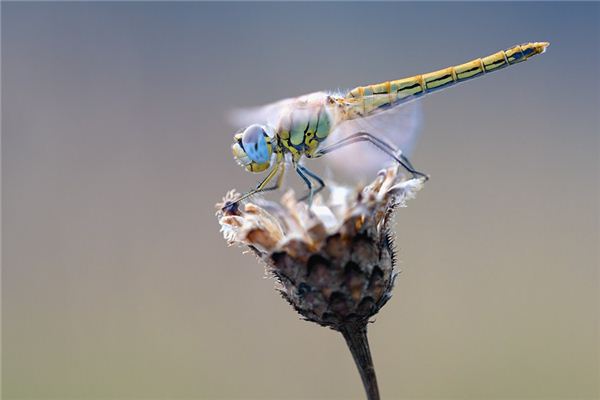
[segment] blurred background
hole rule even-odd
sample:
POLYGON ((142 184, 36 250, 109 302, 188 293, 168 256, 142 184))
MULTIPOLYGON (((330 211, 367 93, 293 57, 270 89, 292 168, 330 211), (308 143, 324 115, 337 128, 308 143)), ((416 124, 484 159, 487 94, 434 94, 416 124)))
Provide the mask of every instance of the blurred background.
POLYGON ((411 161, 433 177, 423 192, 395 217, 401 270, 393 298, 370 326, 370 341, 384 399, 533 399, 599 398, 599 385, 599 91, 600 4, 551 3, 12 3, 2 2, 2 201, 3 205, 2 336, 2 396, 11 399, 362 399, 364 389, 340 334, 303 321, 281 300, 256 259, 223 242, 213 206, 229 188, 248 189, 260 178, 237 167, 229 151, 233 130, 225 116, 232 107, 256 105, 317 90, 345 88, 422 73, 483 56, 525 41, 550 41, 549 52, 525 63, 423 99, 424 129, 411 161))

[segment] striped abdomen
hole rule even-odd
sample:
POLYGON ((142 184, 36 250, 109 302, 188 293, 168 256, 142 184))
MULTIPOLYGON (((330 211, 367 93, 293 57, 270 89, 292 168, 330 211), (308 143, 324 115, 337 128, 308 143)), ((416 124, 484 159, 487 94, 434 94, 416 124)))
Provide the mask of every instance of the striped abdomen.
POLYGON ((387 108, 415 98, 485 74, 526 60, 533 56, 544 52, 549 43, 545 42, 535 42, 516 46, 485 57, 476 59, 466 63, 425 74, 387 82, 358 87, 350 91, 345 97, 345 101, 350 104, 348 111, 348 117, 353 118, 365 116, 376 110, 387 108))

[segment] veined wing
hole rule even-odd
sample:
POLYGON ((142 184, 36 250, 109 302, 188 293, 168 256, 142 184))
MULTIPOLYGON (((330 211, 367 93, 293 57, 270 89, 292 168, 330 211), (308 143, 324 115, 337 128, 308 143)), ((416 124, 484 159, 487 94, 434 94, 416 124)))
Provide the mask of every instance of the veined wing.
POLYGON ((277 127, 282 114, 291 108, 296 108, 309 107, 313 105, 317 102, 322 101, 327 97, 327 93, 323 92, 316 92, 297 97, 288 98, 258 107, 237 109, 232 111, 229 116, 230 122, 238 127, 245 127, 254 124, 267 124, 273 127, 277 127))
MULTIPOLYGON (((378 138, 383 140, 402 152, 406 157, 411 155, 422 124, 422 110, 420 101, 412 101, 400 105, 374 112, 370 116, 343 121, 336 126, 322 146, 328 146, 359 132, 366 132, 378 138)), ((332 166, 336 173, 355 178, 366 178, 371 177, 380 169, 394 162, 390 157, 373 145, 367 142, 353 143, 330 153, 326 157, 328 165, 332 166)), ((388 95, 374 95, 364 100, 375 102, 382 101, 377 98, 388 95)))

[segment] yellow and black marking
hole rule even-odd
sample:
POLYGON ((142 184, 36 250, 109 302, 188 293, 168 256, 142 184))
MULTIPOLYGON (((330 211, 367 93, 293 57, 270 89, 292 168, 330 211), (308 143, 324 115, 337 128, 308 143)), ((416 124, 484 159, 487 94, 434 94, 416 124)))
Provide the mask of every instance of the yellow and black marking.
POLYGON ((485 57, 476 59, 463 64, 424 74, 387 82, 358 87, 352 90, 346 95, 344 100, 348 106, 347 113, 348 118, 364 117, 372 113, 447 87, 482 75, 526 60, 536 55, 544 52, 549 43, 545 42, 537 42, 518 45, 485 57))
POLYGON ((311 155, 316 151, 320 143, 326 139, 329 134, 331 127, 330 118, 325 108, 322 104, 318 109, 312 110, 303 110, 293 111, 287 116, 278 133, 280 145, 291 153, 295 160, 299 159, 302 155, 311 155))

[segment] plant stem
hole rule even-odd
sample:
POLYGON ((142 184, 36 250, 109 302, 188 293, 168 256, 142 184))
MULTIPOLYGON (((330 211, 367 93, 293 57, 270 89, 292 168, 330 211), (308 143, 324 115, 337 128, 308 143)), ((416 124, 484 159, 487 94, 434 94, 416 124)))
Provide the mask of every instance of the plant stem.
POLYGON ((368 400, 378 400, 380 399, 376 376, 368 342, 366 324, 352 325, 342 326, 339 330, 344 337, 358 369, 363 383, 368 400))

